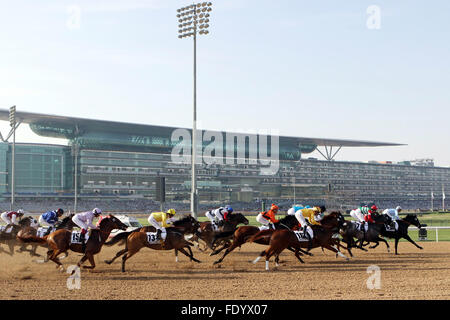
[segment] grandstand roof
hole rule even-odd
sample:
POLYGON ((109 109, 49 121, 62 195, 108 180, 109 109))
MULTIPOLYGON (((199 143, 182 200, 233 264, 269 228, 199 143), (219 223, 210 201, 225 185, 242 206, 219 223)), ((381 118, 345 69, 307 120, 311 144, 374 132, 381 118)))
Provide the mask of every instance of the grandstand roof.
MULTIPOLYGON (((99 131, 106 132, 104 131, 127 133, 131 131, 135 134, 150 134, 153 132, 163 132, 170 133, 179 127, 174 127, 150 125, 111 121, 72 117, 44 114, 16 111, 16 121, 29 124, 43 125, 68 128, 74 128, 76 125, 80 131, 88 132, 99 131)), ((280 138, 290 140, 295 140, 300 144, 306 144, 319 146, 336 147, 368 147, 391 146, 399 146, 404 144, 385 142, 379 142, 359 140, 348 140, 320 138, 300 137, 280 136, 280 138)), ((0 120, 9 121, 9 109, 0 109, 0 120)), ((32 130, 41 136, 51 136, 36 130, 32 130)), ((60 137, 69 138, 66 131, 60 137)))

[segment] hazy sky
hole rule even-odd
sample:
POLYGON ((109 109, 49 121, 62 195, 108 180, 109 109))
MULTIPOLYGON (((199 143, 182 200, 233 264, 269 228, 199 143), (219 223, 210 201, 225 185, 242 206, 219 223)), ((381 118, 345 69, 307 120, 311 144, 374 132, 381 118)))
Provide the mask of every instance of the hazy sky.
MULTIPOLYGON (((198 38, 198 118, 202 128, 229 131, 245 129, 275 129, 282 135, 378 141, 405 143, 409 146, 380 148, 345 148, 337 155, 336 160, 387 160, 398 161, 432 157, 438 166, 450 166, 450 19, 450 0, 423 1, 401 0, 378 1, 350 0, 343 1, 325 0, 311 1, 215 0, 211 14, 210 34, 198 38), (374 5, 379 9, 379 20, 375 10, 367 9, 374 5)), ((192 2, 163 0, 28 0, 0 1, 0 109, 16 104, 18 111, 23 111, 137 123, 187 127, 192 127, 192 79, 193 39, 178 39, 176 9, 192 2)), ((50 142, 56 141, 34 136, 25 125, 17 133, 17 141, 50 142)), ((0 129, 3 134, 10 128, 8 122, 0 122, 0 129)))

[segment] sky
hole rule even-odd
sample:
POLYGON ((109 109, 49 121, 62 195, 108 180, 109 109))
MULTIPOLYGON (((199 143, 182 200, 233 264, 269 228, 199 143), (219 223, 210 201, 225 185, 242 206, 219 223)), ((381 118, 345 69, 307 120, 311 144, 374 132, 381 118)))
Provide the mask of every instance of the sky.
MULTIPOLYGON (((208 35, 199 36, 197 43, 197 115, 200 128, 227 131, 268 129, 289 136, 363 140, 401 143, 407 146, 366 148, 343 148, 336 156, 335 160, 362 161, 400 161, 431 157, 438 166, 450 167, 450 40, 450 0, 423 1, 409 0, 384 1, 348 0, 344 1, 326 0, 311 1, 295 0, 217 0, 213 2, 208 35)), ((192 128, 193 90, 193 38, 178 39, 177 9, 192 3, 187 1, 155 0, 18 0, 12 1, 0 0, 0 108, 8 108, 13 105, 20 111, 127 122, 192 128)), ((17 131, 16 142, 64 143, 64 141, 37 136, 24 124, 17 131)), ((9 130, 9 122, 0 121, 0 130, 4 136, 9 130)), ((322 157, 317 152, 305 156, 322 157)))

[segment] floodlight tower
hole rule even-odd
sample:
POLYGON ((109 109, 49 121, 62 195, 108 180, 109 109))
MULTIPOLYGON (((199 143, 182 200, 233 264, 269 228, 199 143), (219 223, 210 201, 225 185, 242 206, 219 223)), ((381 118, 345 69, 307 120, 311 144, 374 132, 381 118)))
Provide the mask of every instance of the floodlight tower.
POLYGON ((198 208, 198 195, 195 166, 196 152, 196 137, 197 123, 196 100, 196 44, 197 34, 202 35, 208 35, 209 21, 212 3, 210 2, 204 2, 202 3, 193 4, 177 9, 178 27, 179 27, 178 34, 179 32, 178 38, 182 39, 184 38, 193 37, 194 50, 193 73, 193 117, 192 140, 192 156, 191 161, 192 165, 191 172, 192 170, 191 185, 191 212, 194 218, 197 218, 198 208))

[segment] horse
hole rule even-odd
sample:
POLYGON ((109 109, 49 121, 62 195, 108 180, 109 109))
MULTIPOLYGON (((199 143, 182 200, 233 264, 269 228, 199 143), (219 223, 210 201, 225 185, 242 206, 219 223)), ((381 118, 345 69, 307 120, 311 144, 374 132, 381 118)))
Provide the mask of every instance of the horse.
POLYGON ((92 229, 89 238, 86 243, 86 247, 83 253, 82 244, 75 243, 71 243, 71 231, 65 229, 61 229, 41 238, 34 236, 20 237, 21 240, 25 242, 31 242, 46 243, 49 248, 47 255, 47 259, 56 263, 61 272, 65 270, 58 258, 59 254, 64 253, 70 250, 84 254, 77 264, 79 268, 85 260, 89 260, 91 266, 82 266, 87 269, 94 269, 95 267, 94 255, 99 253, 103 245, 108 238, 113 229, 127 230, 127 226, 114 216, 110 215, 101 220, 98 226, 98 229, 92 229))
POLYGON ((236 229, 236 230, 233 234, 233 240, 231 244, 226 244, 222 247, 213 251, 210 256, 216 255, 226 248, 226 250, 221 258, 214 262, 214 264, 221 263, 228 254, 238 247, 241 247, 244 243, 248 242, 251 237, 257 237, 254 242, 259 244, 268 245, 270 240, 270 237, 275 230, 286 228, 287 229, 292 229, 298 225, 297 219, 292 215, 288 215, 274 224, 275 229, 270 229, 260 230, 260 228, 255 226, 242 226, 236 229))
POLYGON ((340 233, 343 239, 343 242, 347 243, 347 249, 350 255, 353 256, 351 252, 351 247, 356 247, 365 251, 367 251, 363 247, 373 242, 376 244, 368 248, 374 248, 378 246, 380 241, 385 243, 387 247, 388 252, 390 252, 390 248, 388 242, 384 239, 379 236, 382 229, 389 218, 385 215, 376 214, 372 214, 372 217, 375 223, 368 223, 368 231, 361 231, 359 227, 359 222, 351 221, 346 221, 342 226, 340 233), (359 242, 359 246, 356 245, 353 238, 357 238, 359 242), (363 244, 365 240, 367 243, 363 244))
POLYGON ((191 259, 189 260, 199 263, 201 262, 194 258, 192 251, 189 246, 195 246, 184 238, 184 233, 194 233, 198 226, 198 222, 190 216, 174 222, 174 227, 170 227, 166 228, 166 239, 162 242, 150 244, 147 237, 147 231, 142 231, 138 230, 130 232, 126 241, 126 246, 123 250, 119 251, 113 259, 109 260, 105 260, 105 263, 110 264, 119 257, 122 256, 122 272, 125 272, 125 265, 126 261, 139 251, 141 248, 146 247, 156 250, 169 250, 176 249, 185 255, 191 259), (188 249, 189 253, 184 249, 184 247, 188 249))
MULTIPOLYGON (((31 256, 42 256, 38 254, 37 255, 36 251, 39 244, 32 243, 32 249, 28 250, 26 248, 27 244, 22 242, 19 237, 37 236, 38 229, 30 226, 21 229, 17 234, 18 239, 22 244, 18 251, 19 252, 28 251, 31 256)), ((71 230, 78 226, 71 220, 74 214, 70 214, 61 220, 55 223, 54 227, 48 227, 47 232, 43 235, 45 236, 56 230, 63 229, 71 230)), ((67 252, 66 255, 67 258, 67 252)))
MULTIPOLYGON (((190 215, 183 218, 174 222, 174 228, 177 228, 178 231, 184 234, 189 233, 195 234, 199 226, 199 222, 194 218, 190 215)), ((120 233, 113 238, 109 241, 105 242, 105 246, 111 246, 118 243, 125 243, 129 235, 134 232, 156 232, 157 230, 152 226, 147 226, 145 227, 137 228, 134 230, 120 233)), ((126 252, 122 249, 113 259, 109 260, 105 260, 105 263, 110 264, 117 258, 126 252)), ((175 248, 175 254, 176 262, 178 262, 178 249, 175 248)))
POLYGON ((24 228, 30 227, 30 226, 35 219, 30 216, 28 216, 23 218, 18 221, 18 225, 10 225, 11 229, 9 233, 5 230, 9 228, 9 226, 5 226, 4 230, 0 232, 0 243, 2 243, 7 244, 9 248, 9 252, 1 248, 0 247, 0 252, 5 252, 12 256, 14 255, 14 247, 17 242, 16 235, 24 228))
POLYGON ((271 256, 275 256, 275 261, 278 266, 279 256, 284 249, 291 247, 294 249, 296 258, 303 263, 303 262, 299 255, 301 247, 310 249, 318 247, 323 247, 335 253, 349 261, 349 258, 342 254, 339 250, 336 244, 336 241, 333 236, 337 233, 344 220, 342 214, 338 212, 333 212, 321 219, 321 225, 311 225, 314 237, 310 241, 299 241, 294 231, 286 229, 275 230, 270 238, 269 247, 260 254, 253 262, 256 264, 264 255, 266 258, 266 270, 269 270, 269 260, 271 256))
POLYGON ((210 249, 213 250, 222 242, 229 242, 233 234, 236 229, 237 225, 241 224, 248 225, 249 223, 248 219, 244 218, 246 217, 240 213, 236 213, 234 214, 229 214, 227 217, 228 220, 224 222, 224 225, 217 231, 215 231, 211 221, 209 221, 200 223, 200 228, 193 238, 189 239, 198 242, 199 244, 198 239, 203 240, 210 249), (214 237, 219 234, 226 235, 221 237, 219 242, 214 237))
POLYGON ((413 225, 420 229, 422 226, 417 217, 417 215, 413 214, 407 214, 405 218, 396 221, 398 224, 398 230, 387 230, 385 224, 381 229, 380 233, 382 236, 395 239, 395 255, 399 255, 397 250, 399 239, 403 238, 407 240, 413 244, 418 248, 422 250, 423 248, 416 243, 409 237, 408 232, 408 226, 413 225))

